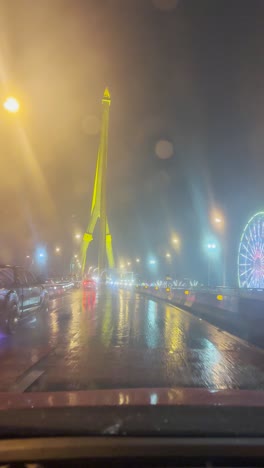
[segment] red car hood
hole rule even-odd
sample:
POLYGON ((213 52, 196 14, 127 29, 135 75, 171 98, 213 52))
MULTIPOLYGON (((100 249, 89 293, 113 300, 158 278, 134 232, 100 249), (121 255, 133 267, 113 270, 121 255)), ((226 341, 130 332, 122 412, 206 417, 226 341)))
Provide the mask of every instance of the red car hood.
POLYGON ((242 390, 211 390, 200 388, 137 388, 135 389, 95 390, 83 391, 57 392, 8 393, 0 393, 0 410, 15 409, 38 408, 85 407, 108 406, 216 406, 264 407, 264 391, 242 390))

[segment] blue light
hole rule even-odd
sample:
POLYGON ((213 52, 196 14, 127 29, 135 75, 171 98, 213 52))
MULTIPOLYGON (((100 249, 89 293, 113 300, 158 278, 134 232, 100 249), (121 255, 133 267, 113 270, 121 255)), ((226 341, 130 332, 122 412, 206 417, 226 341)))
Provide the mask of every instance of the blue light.
POLYGON ((35 258, 36 264, 40 266, 40 267, 44 267, 46 263, 47 259, 47 253, 45 247, 41 246, 38 246, 36 249, 35 254, 35 258))

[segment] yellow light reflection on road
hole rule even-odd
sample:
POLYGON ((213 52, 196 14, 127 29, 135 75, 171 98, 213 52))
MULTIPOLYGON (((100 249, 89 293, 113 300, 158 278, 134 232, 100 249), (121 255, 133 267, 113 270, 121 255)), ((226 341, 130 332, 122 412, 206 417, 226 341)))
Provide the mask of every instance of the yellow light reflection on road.
POLYGON ((181 319, 179 314, 174 310, 167 306, 165 310, 165 344, 166 348, 173 352, 180 350, 182 352, 185 348, 185 344, 183 338, 183 332, 181 328, 181 319))
POLYGON ((109 347, 110 343, 112 339, 113 332, 112 311, 112 296, 109 294, 106 301, 105 314, 104 312, 102 327, 102 336, 101 334, 102 341, 105 347, 109 347))
POLYGON ((129 338, 129 325, 128 320, 129 316, 128 301, 129 300, 124 291, 122 291, 119 296, 120 305, 118 314, 117 319, 116 336, 116 340, 118 345, 124 345, 128 342, 129 338))
POLYGON ((50 319, 52 334, 57 334, 59 330, 58 323, 58 319, 55 313, 54 312, 50 314, 50 319))

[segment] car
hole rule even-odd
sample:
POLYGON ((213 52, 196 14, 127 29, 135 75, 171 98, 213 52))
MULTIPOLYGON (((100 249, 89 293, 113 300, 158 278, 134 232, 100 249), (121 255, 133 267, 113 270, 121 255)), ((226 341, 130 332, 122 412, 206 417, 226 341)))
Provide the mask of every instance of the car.
POLYGON ((84 279, 82 283, 83 290, 84 289, 96 289, 96 283, 93 279, 89 278, 88 279, 84 279))
POLYGON ((41 310, 48 310, 48 293, 43 284, 29 271, 20 266, 0 265, 0 326, 2 330, 10 334, 14 333, 20 318, 24 317, 27 314, 41 310))

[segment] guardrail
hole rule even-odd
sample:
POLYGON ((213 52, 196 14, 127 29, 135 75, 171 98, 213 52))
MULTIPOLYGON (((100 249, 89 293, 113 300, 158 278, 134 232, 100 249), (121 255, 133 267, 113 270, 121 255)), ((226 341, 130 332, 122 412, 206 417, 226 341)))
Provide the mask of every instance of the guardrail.
POLYGON ((258 296, 242 290, 233 290, 233 294, 230 290, 220 289, 209 291, 185 289, 178 289, 151 287, 146 286, 137 288, 138 292, 150 295, 167 301, 187 309, 196 315, 207 320, 217 326, 258 345, 264 348, 264 291, 258 291, 262 294, 258 296))

